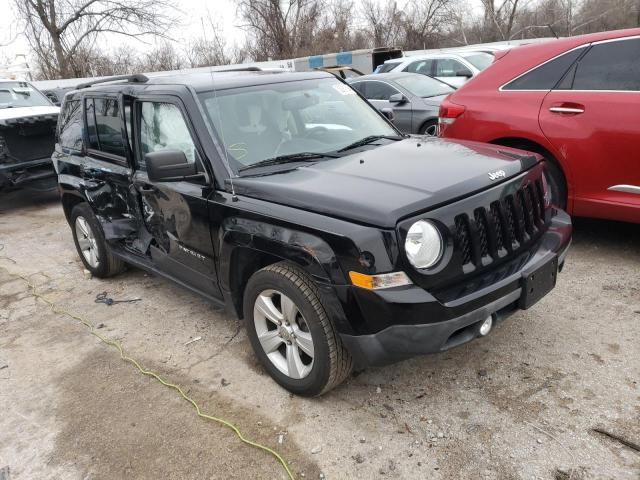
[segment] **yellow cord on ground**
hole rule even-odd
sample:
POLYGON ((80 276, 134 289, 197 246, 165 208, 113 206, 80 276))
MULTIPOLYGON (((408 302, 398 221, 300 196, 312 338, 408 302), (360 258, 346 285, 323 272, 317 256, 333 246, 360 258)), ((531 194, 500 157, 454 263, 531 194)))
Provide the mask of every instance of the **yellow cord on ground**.
MULTIPOLYGON (((10 275, 21 279, 27 284, 31 291, 31 295, 47 304, 53 313, 65 315, 83 324, 89 331, 94 336, 104 343, 118 350, 121 359, 132 364, 143 374, 154 378, 163 385, 176 391, 180 394, 182 398, 191 404, 195 409, 199 417, 219 423, 233 430, 238 437, 243 443, 264 451, 270 454, 278 460, 286 472, 290 480, 296 480, 283 457, 276 451, 268 447, 248 439, 244 437, 240 430, 233 424, 226 420, 202 412, 197 402, 185 393, 180 386, 169 382, 156 373, 145 369, 134 359, 126 355, 123 348, 119 342, 104 337, 95 331, 95 326, 87 320, 75 314, 61 308, 37 292, 35 287, 28 278, 22 275, 13 273, 3 267, 0 267, 10 275)), ((7 257, 1 257, 9 260, 14 261, 7 257)))

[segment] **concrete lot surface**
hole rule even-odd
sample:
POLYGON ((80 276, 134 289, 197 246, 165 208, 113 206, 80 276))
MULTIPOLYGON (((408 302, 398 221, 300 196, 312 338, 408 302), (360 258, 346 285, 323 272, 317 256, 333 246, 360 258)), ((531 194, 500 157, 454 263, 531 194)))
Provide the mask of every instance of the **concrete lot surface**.
POLYGON ((640 444, 640 226, 577 220, 573 247, 556 289, 531 310, 518 313, 485 338, 443 354, 417 358, 388 367, 356 373, 341 387, 319 399, 295 398, 276 385, 257 365, 241 324, 180 287, 133 268, 110 280, 86 279, 56 196, 16 192, 0 197, 0 371, 0 471, 13 479, 283 479, 284 473, 274 458, 240 443, 230 430, 197 417, 188 402, 120 360, 117 352, 98 342, 83 326, 66 317, 51 313, 14 274, 27 275, 46 298, 100 326, 100 334, 121 341, 129 355, 187 389, 206 412, 232 420, 250 437, 277 449, 290 462, 297 479, 639 479, 640 453, 591 430, 598 427, 640 444), (106 290, 115 299, 141 297, 138 303, 108 306, 94 303, 95 295, 106 290))

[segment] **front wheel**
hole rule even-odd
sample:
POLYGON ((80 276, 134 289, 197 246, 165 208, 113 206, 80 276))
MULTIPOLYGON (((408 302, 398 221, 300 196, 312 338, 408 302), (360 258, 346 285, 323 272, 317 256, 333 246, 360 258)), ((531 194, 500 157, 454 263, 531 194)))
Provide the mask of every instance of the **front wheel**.
POLYGON ((351 373, 352 361, 323 306, 319 290, 311 278, 295 266, 283 262, 263 268, 253 275, 248 282, 244 297, 244 310, 248 336, 259 361, 275 381, 293 393, 305 396, 318 396, 330 390, 342 382, 351 373))

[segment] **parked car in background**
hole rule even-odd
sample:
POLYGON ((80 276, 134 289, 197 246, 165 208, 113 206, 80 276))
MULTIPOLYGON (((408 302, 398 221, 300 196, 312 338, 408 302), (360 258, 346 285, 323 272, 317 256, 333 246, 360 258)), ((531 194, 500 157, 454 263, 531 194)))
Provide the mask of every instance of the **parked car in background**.
POLYGON ((495 62, 483 75, 454 93, 441 105, 440 120, 441 137, 465 139, 494 143, 534 151, 548 159, 547 173, 554 201, 575 215, 640 223, 640 29, 629 29, 567 38, 541 44, 524 46, 497 55, 495 62))
POLYGON ((538 155, 470 142, 404 136, 382 115, 341 80, 325 72, 272 73, 248 70, 244 71, 185 73, 149 78, 139 75, 119 79, 121 83, 88 85, 66 95, 53 159, 59 176, 62 204, 82 263, 96 277, 115 275, 127 262, 173 280, 245 319, 248 338, 260 363, 276 382, 298 395, 319 395, 340 384, 354 368, 385 364, 419 354, 441 352, 489 334, 495 325, 520 309, 530 308, 554 288, 572 238, 570 216, 546 202, 542 159, 538 155))
POLYGON ((393 112, 393 122, 402 132, 432 135, 437 135, 439 107, 444 98, 455 90, 452 86, 436 79, 414 73, 396 72, 392 73, 375 74, 358 77, 349 81, 350 85, 362 95, 373 105, 380 110, 390 108, 393 112))
POLYGON ((54 106, 49 99, 26 81, 0 80, 0 190, 25 187, 35 190, 48 190, 57 188, 57 182, 50 156, 55 144, 55 131, 59 113, 59 107, 54 106))
POLYGON ((482 51, 464 51, 462 52, 418 55, 390 60, 384 63, 376 73, 401 72, 418 73, 436 78, 456 87, 460 87, 470 79, 488 67, 493 62, 494 58, 492 54, 482 51))

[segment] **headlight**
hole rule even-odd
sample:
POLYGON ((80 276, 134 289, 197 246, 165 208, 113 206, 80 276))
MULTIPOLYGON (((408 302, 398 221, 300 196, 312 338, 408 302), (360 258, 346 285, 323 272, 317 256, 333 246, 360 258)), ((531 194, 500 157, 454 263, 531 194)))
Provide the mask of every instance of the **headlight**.
POLYGON ((443 242, 439 230, 430 222, 421 220, 414 223, 410 228, 407 235, 405 243, 405 251, 408 259, 413 266, 421 269, 430 267, 436 264, 442 255, 443 249, 443 242))

